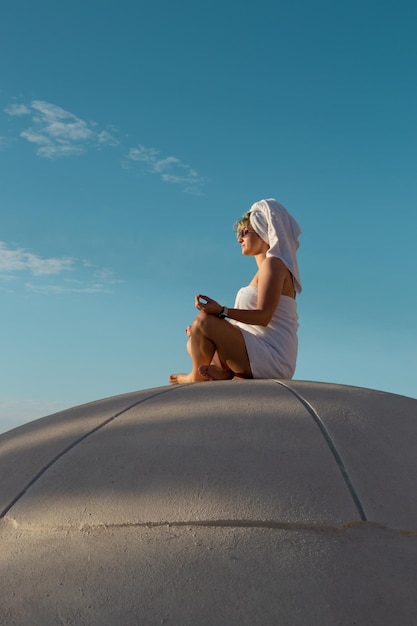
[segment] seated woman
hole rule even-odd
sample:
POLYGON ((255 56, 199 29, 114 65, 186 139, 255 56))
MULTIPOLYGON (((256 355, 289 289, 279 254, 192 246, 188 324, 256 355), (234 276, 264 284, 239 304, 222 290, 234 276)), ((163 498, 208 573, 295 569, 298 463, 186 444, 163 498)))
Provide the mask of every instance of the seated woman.
POLYGON ((256 202, 235 226, 243 256, 254 256, 257 266, 257 271, 249 285, 240 289, 236 297, 234 308, 226 308, 206 295, 198 294, 194 301, 199 313, 187 331, 189 338, 187 348, 192 360, 191 373, 170 374, 170 384, 238 378, 272 378, 289 379, 293 376, 296 364, 298 341, 297 337, 298 321, 296 294, 302 292, 296 254, 299 245, 298 240, 301 230, 295 219, 274 198, 256 202))

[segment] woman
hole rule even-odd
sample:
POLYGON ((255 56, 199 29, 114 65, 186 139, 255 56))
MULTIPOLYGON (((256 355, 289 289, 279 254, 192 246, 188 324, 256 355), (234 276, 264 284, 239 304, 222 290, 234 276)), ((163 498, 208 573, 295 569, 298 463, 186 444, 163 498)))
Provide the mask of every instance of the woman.
POLYGON ((288 379, 293 376, 296 363, 298 318, 295 297, 301 290, 296 251, 299 245, 298 240, 301 231, 295 219, 274 198, 256 202, 235 226, 243 256, 254 256, 258 269, 250 284, 239 291, 236 297, 235 308, 228 309, 209 297, 200 294, 195 297, 195 306, 200 311, 188 331, 189 337, 187 348, 192 360, 192 371, 187 374, 171 374, 170 384, 237 378, 275 378, 288 379))

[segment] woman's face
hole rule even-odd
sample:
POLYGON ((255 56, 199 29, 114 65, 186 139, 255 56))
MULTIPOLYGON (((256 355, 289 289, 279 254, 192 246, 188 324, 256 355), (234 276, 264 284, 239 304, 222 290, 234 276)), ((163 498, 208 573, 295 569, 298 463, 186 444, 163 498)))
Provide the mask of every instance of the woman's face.
POLYGON ((237 240, 241 247, 242 254, 250 256, 258 254, 262 252, 266 252, 268 248, 267 244, 261 239, 253 229, 250 221, 241 223, 237 233, 237 240))

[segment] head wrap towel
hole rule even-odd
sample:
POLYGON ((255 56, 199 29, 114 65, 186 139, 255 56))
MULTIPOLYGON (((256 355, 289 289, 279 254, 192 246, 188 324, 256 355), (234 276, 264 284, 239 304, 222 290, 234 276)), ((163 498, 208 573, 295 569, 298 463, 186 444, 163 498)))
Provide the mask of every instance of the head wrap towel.
POLYGON ((300 293, 302 289, 301 284, 296 253, 299 246, 298 238, 301 233, 301 230, 297 222, 287 211, 283 206, 274 199, 269 199, 265 200, 261 200, 252 205, 250 212, 250 222, 256 233, 260 236, 262 240, 269 244, 269 249, 266 256, 274 256, 281 259, 291 273, 294 279, 294 285, 296 292, 300 293))

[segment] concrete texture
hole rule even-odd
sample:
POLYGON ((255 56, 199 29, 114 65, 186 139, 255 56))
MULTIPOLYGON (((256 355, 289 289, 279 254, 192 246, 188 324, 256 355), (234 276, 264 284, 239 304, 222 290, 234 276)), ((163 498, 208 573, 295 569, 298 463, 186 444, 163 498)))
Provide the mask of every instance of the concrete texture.
POLYGON ((258 380, 206 383, 151 389, 91 403, 33 422, 0 436, 0 624, 89 624, 268 625, 417 625, 417 452, 417 400, 371 390, 313 382, 258 380))

